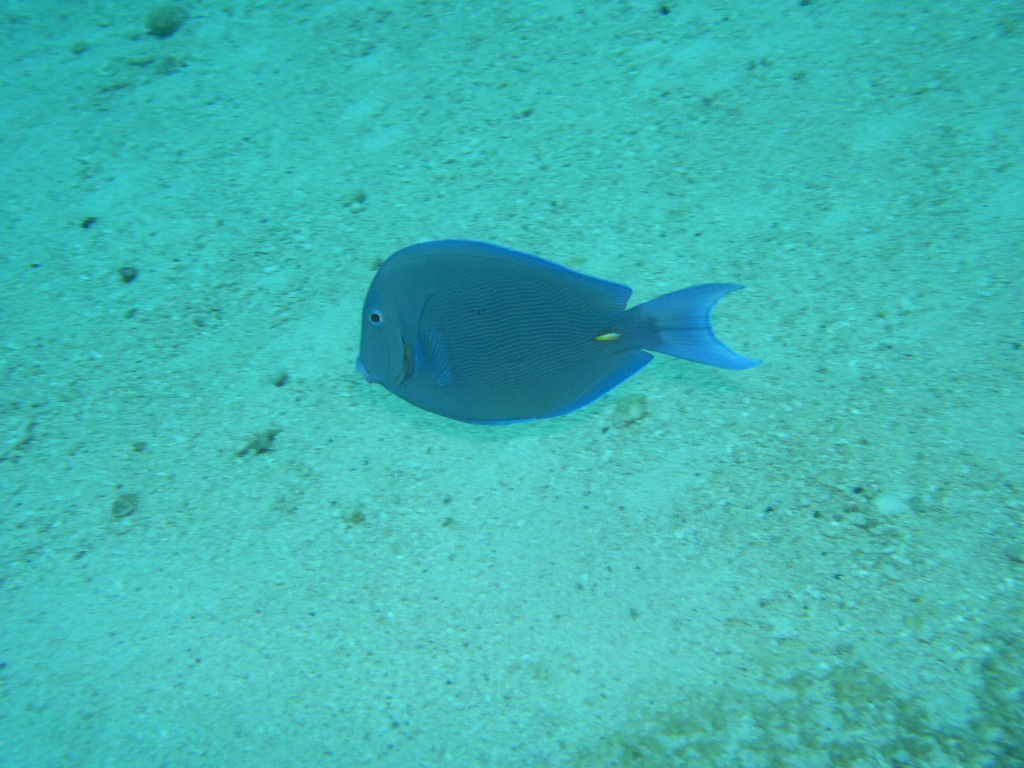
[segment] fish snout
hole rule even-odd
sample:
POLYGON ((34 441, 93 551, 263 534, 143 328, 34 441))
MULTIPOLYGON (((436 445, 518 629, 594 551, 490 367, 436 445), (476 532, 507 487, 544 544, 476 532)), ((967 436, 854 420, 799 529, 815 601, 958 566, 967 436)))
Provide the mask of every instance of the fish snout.
POLYGON ((358 358, 356 362, 356 367, 358 371, 368 382, 373 383, 379 383, 373 379, 368 372, 361 358, 358 358))

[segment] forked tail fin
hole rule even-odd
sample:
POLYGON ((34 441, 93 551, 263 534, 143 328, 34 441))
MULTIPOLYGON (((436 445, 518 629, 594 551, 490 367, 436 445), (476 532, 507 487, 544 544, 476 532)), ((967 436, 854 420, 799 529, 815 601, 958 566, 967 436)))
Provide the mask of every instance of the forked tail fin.
POLYGON ((637 306, 630 311, 639 313, 645 338, 639 340, 639 345, 648 350, 661 352, 680 358, 728 369, 746 369, 758 365, 761 361, 745 357, 735 352, 719 340, 713 330, 711 320, 712 308, 724 296, 745 286, 733 283, 715 283, 694 286, 667 294, 637 306))

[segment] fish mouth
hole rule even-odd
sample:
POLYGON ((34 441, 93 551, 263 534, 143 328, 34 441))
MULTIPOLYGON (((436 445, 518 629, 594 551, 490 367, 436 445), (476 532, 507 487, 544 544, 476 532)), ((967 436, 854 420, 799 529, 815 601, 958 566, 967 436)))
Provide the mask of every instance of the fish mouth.
POLYGON ((356 364, 357 371, 369 382, 376 383, 372 377, 369 374, 366 368, 361 359, 357 359, 356 364))
POLYGON ((393 376, 387 371, 380 371, 381 366, 387 369, 388 365, 374 365, 378 372, 376 375, 370 373, 361 356, 356 359, 356 369, 369 383, 381 384, 387 387, 397 387, 407 380, 415 371, 415 352, 411 346, 403 342, 403 354, 400 370, 393 376))
MULTIPOLYGON (((380 375, 372 375, 367 369, 361 358, 358 358, 356 362, 356 370, 365 378, 367 382, 374 384, 381 384, 388 387, 388 377, 380 375)), ((396 386, 406 379, 403 371, 403 374, 400 374, 397 381, 391 386, 396 386)))

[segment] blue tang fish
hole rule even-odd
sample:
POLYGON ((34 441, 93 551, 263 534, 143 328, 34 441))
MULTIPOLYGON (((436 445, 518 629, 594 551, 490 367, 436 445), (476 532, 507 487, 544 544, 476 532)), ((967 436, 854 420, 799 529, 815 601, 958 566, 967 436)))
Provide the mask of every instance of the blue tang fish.
POLYGON ((645 349, 728 369, 747 369, 761 362, 735 353, 715 337, 709 315, 720 298, 744 286, 728 282, 692 286, 627 309, 630 287, 588 276, 538 257, 491 244, 463 239, 420 243, 397 251, 379 267, 364 302, 358 370, 368 379, 418 407, 460 421, 481 424, 498 424, 563 415, 585 406, 636 373, 654 358, 645 349))

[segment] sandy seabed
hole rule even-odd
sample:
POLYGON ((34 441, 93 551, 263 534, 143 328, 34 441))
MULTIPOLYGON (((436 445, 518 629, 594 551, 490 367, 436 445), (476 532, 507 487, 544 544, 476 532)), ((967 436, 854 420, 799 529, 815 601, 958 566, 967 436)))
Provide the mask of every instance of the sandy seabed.
POLYGON ((1024 392, 1024 11, 1018 2, 795 0, 788 2, 335 2, 236 0, 175 3, 0 2, 0 259, 0 767, 290 766, 686 766, 690 768, 1008 768, 1024 765, 1024 392), (691 284, 734 280, 748 286, 715 309, 716 329, 728 344, 765 365, 734 373, 662 357, 592 406, 557 419, 492 428, 461 424, 415 409, 355 372, 362 300, 377 263, 401 246, 443 237, 489 240, 632 286, 639 301, 691 284))

